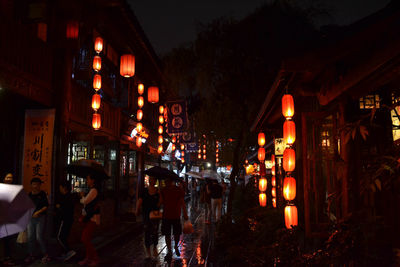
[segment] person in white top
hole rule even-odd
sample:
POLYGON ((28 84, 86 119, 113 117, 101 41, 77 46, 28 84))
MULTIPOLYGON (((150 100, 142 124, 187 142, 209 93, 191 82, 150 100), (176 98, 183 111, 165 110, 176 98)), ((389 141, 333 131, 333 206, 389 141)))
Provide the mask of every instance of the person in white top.
POLYGON ((92 236, 96 226, 100 224, 100 216, 99 197, 99 193, 97 183, 98 182, 95 178, 88 175, 87 178, 87 184, 90 189, 87 195, 85 197, 83 192, 81 192, 81 198, 80 202, 85 206, 83 207, 81 220, 84 225, 82 233, 81 241, 85 246, 86 252, 86 256, 83 260, 79 262, 79 265, 98 266, 99 260, 96 250, 91 242, 92 236))

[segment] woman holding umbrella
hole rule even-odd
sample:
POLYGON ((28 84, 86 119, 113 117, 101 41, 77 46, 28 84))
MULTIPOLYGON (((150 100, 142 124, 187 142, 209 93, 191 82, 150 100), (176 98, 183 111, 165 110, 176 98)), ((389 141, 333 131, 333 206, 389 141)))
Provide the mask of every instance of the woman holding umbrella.
POLYGON ((151 213, 159 210, 160 198, 159 190, 155 186, 156 182, 156 178, 149 176, 149 186, 142 191, 139 196, 136 209, 136 217, 140 214, 142 207, 143 211, 143 217, 145 236, 144 234, 144 239, 146 251, 146 259, 151 259, 151 250, 150 248, 153 244, 153 257, 157 257, 158 253, 157 249, 158 239, 158 233, 159 219, 150 216, 151 213))

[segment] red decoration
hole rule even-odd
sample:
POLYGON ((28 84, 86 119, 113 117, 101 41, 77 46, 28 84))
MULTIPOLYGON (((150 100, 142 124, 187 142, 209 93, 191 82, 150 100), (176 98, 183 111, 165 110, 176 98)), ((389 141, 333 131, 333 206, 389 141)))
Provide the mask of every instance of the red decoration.
POLYGON ((137 123, 136 128, 138 133, 142 132, 143 128, 143 127, 142 123, 137 123))
POLYGON ((284 122, 283 129, 283 137, 286 144, 291 145, 295 142, 296 136, 296 132, 295 123, 292 121, 287 120, 284 122))
POLYGON ((160 125, 158 128, 158 133, 161 134, 163 133, 163 126, 160 125))
POLYGON ((101 89, 102 82, 101 75, 97 74, 95 74, 93 78, 93 88, 97 91, 101 89))
POLYGON ((266 205, 267 200, 266 195, 265 193, 260 193, 259 196, 259 203, 261 207, 265 207, 266 205))
POLYGON ((129 54, 124 54, 126 55, 122 55, 120 61, 120 75, 128 78, 134 76, 135 72, 135 58, 133 55, 129 54))
POLYGON ((161 144, 163 143, 163 138, 161 134, 158 138, 158 143, 161 144))
POLYGON ((276 187, 272 187, 271 192, 272 197, 276 197, 276 187))
POLYGON ((282 98, 282 113, 285 118, 288 119, 292 118, 294 114, 294 101, 292 95, 288 94, 285 94, 282 98))
POLYGON ((138 87, 138 91, 139 95, 142 95, 144 92, 144 85, 143 84, 139 84, 138 87))
POLYGON ((160 146, 159 144, 157 152, 160 154, 163 152, 163 148, 161 144, 160 146))
POLYGON ((100 53, 103 49, 103 39, 101 37, 97 37, 95 40, 95 44, 94 48, 97 53, 100 53))
POLYGON ((159 117, 159 123, 162 124, 164 123, 164 118, 161 114, 159 117))
POLYGON ((266 142, 265 138, 265 134, 261 132, 258 134, 258 143, 260 147, 263 147, 265 144, 265 140, 266 142))
POLYGON ((271 160, 273 167, 275 164, 275 156, 273 153, 271 156, 271 160))
POLYGON ((79 22, 75 21, 69 21, 67 24, 66 33, 66 37, 69 39, 77 39, 79 35, 79 22))
POLYGON ((153 103, 157 103, 159 100, 159 88, 154 86, 148 88, 148 102, 153 103))
POLYGON ((284 211, 285 217, 285 225, 287 229, 291 229, 293 226, 297 226, 298 224, 298 216, 297 207, 293 205, 288 205, 290 206, 286 206, 284 211))
POLYGON ((265 178, 260 178, 259 183, 259 191, 264 192, 266 191, 267 187, 267 179, 265 178))
POLYGON ((101 57, 99 56, 94 56, 93 63, 93 69, 97 72, 101 70, 101 57))
POLYGON ((275 171, 275 166, 272 166, 271 171, 271 173, 274 177, 276 172, 275 171))
POLYGON ((285 199, 285 200, 290 201, 296 198, 296 180, 292 177, 286 177, 284 180, 283 191, 283 195, 285 199))
POLYGON ((261 163, 262 162, 265 160, 265 149, 261 147, 258 149, 258 159, 261 163))
POLYGON ((272 198, 272 204, 275 209, 277 205, 276 204, 276 198, 272 198))
POLYGON ((159 106, 159 112, 160 114, 164 114, 164 106, 160 105, 162 106, 159 106))
POLYGON ((138 109, 137 112, 137 120, 140 121, 142 120, 143 116, 143 111, 140 109, 138 109))
POLYGON ((95 112, 96 111, 100 108, 101 102, 101 96, 98 94, 94 94, 92 98, 92 108, 95 112))
POLYGON ((294 149, 288 148, 286 148, 283 155, 283 167, 286 172, 290 172, 294 171, 295 167, 295 153, 294 149))
POLYGON ((100 114, 96 113, 93 114, 92 123, 92 127, 95 129, 93 130, 98 130, 101 126, 101 118, 100 114))
POLYGON ((136 140, 136 145, 137 147, 141 147, 142 143, 142 138, 141 137, 137 137, 136 140))
POLYGON ((141 108, 143 107, 144 103, 144 98, 141 96, 139 96, 138 99, 138 107, 141 108))
POLYGON ((272 176, 271 180, 271 184, 274 188, 276 185, 276 177, 274 176, 272 176))

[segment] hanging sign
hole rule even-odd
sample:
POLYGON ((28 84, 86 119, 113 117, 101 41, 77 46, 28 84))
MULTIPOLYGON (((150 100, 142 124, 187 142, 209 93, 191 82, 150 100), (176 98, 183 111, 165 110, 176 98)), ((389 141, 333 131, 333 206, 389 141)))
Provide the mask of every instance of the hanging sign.
POLYGON ((175 101, 167 102, 168 122, 168 127, 167 129, 169 134, 183 134, 188 126, 187 119, 186 106, 186 102, 183 100, 177 100, 179 101, 175 101))
POLYGON ((275 151, 275 155, 278 156, 283 156, 283 152, 284 152, 286 146, 283 138, 276 138, 274 139, 275 151))

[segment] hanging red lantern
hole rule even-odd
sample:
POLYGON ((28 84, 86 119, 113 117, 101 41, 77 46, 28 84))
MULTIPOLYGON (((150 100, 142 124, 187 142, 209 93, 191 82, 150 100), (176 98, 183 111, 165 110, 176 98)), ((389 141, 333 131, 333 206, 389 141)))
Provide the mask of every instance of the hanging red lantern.
POLYGON ((98 94, 94 94, 92 97, 92 108, 95 112, 96 111, 100 108, 101 102, 101 96, 98 94))
POLYGON ((143 107, 144 103, 144 98, 141 96, 139 96, 138 99, 138 107, 141 108, 143 107))
POLYGON ((97 53, 100 53, 103 49, 103 39, 101 37, 98 37, 95 39, 95 43, 94 48, 97 53))
POLYGON ((163 133, 163 126, 160 125, 158 128, 158 133, 161 134, 163 133))
POLYGON ((292 177, 287 177, 284 179, 283 192, 283 193, 285 200, 290 201, 296 198, 296 180, 292 177))
POLYGON ((79 22, 75 21, 69 21, 67 24, 66 33, 66 37, 69 39, 77 39, 79 35, 79 22))
POLYGON ((271 156, 271 161, 273 167, 275 164, 275 156, 273 153, 271 156))
POLYGON ((275 166, 272 166, 271 171, 271 173, 274 177, 275 175, 275 166))
POLYGON ((157 152, 160 154, 163 152, 163 148, 161 144, 160 146, 159 144, 157 152))
POLYGON ((261 147, 258 149, 258 159, 261 163, 262 162, 265 160, 265 149, 261 147))
POLYGON ((94 56, 93 61, 93 69, 97 72, 101 70, 101 57, 99 56, 94 56))
POLYGON ((173 152, 176 148, 175 143, 174 145, 173 143, 171 147, 171 148, 173 152))
POLYGON ((206 158, 206 155, 203 155, 203 160, 207 159, 206 158))
POLYGON ((185 145, 183 144, 182 143, 180 147, 182 151, 183 150, 185 149, 185 145))
POLYGON ((295 124, 293 121, 287 120, 284 122, 283 129, 283 137, 286 144, 291 145, 295 142, 296 136, 296 131, 295 124))
POLYGON ((142 120, 143 116, 143 111, 140 109, 138 109, 137 112, 137 120, 140 121, 142 120))
POLYGON ((295 167, 295 153, 294 149, 288 148, 286 148, 283 155, 283 167, 286 172, 290 172, 294 171, 295 167))
POLYGON ((276 177, 274 176, 272 176, 271 180, 271 184, 274 188, 276 185, 276 177))
POLYGON ((159 100, 159 88, 155 86, 152 86, 148 88, 148 102, 153 103, 157 103, 159 100))
POLYGON ((259 203, 261 207, 265 207, 266 205, 267 200, 266 195, 265 193, 260 193, 259 196, 259 203))
POLYGON ((258 135, 258 143, 260 147, 263 147, 264 146, 266 141, 265 138, 265 134, 262 132, 261 131, 258 135))
POLYGON ((276 187, 272 187, 271 192, 272 197, 276 197, 276 187))
POLYGON ((143 128, 143 127, 142 123, 137 123, 136 128, 138 133, 142 132, 143 128))
POLYGON ((129 54, 124 54, 126 55, 122 55, 120 59, 120 75, 128 78, 134 76, 135 72, 135 58, 133 55, 129 54))
POLYGON ((288 119, 292 118, 294 114, 294 101, 292 95, 288 94, 285 94, 282 98, 282 113, 285 118, 288 119))
POLYGON ((101 75, 97 74, 95 74, 93 78, 93 88, 97 91, 101 89, 102 82, 101 75))
POLYGON ((92 123, 92 127, 95 129, 93 130, 98 130, 101 126, 101 118, 100 114, 96 113, 93 114, 92 123))
POLYGON ((266 191, 267 187, 267 179, 265 178, 260 178, 259 183, 259 191, 264 192, 266 191))
POLYGON ((216 157, 216 163, 220 162, 219 161, 218 157, 217 159, 216 157))
POLYGON ((216 157, 220 156, 218 155, 220 154, 216 153, 216 157))
POLYGON ((206 154, 206 150, 203 150, 203 154, 206 154))
POLYGON ((175 143, 176 141, 176 137, 174 135, 172 138, 172 142, 175 143))
POLYGON ((297 207, 293 205, 289 205, 287 206, 286 206, 284 211, 285 217, 285 225, 287 229, 291 229, 293 226, 297 226, 298 224, 298 216, 297 207))
POLYGON ((201 154, 198 154, 198 159, 201 159, 201 154))
POLYGON ((164 114, 164 106, 160 105, 162 106, 159 106, 159 112, 160 114, 164 114))
POLYGON ((141 95, 144 93, 144 85, 143 84, 139 84, 138 87, 138 94, 141 95))
POLYGON ((272 198, 272 204, 275 209, 277 205, 276 204, 276 198, 272 198))
POLYGON ((161 144, 163 143, 163 138, 161 134, 158 138, 158 143, 161 144))
POLYGON ((136 145, 137 147, 141 147, 142 143, 142 139, 139 135, 136 139, 136 145))
POLYGON ((185 152, 183 151, 181 151, 181 156, 184 157, 185 156, 185 152))
POLYGON ((183 157, 181 160, 181 163, 185 163, 185 161, 183 157))
POLYGON ((161 114, 159 117, 159 123, 162 124, 164 123, 164 118, 161 114))

